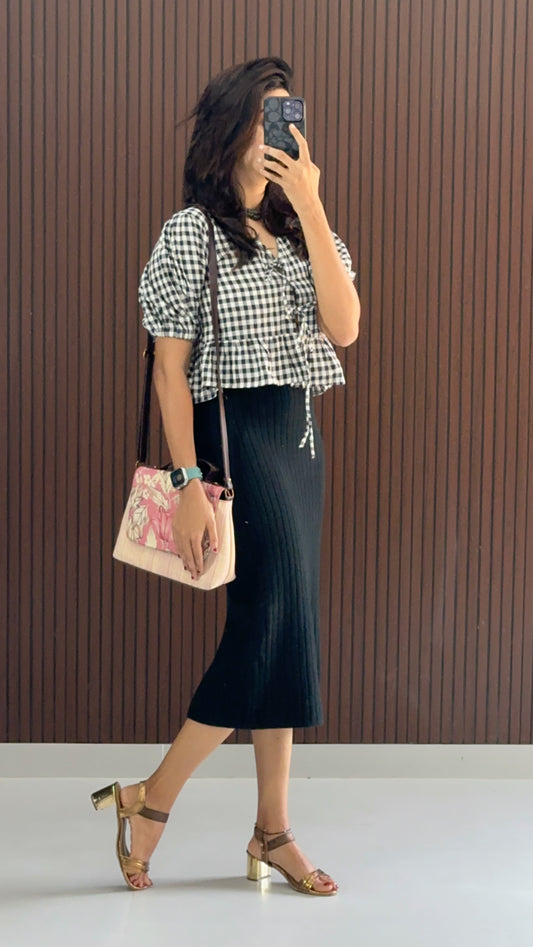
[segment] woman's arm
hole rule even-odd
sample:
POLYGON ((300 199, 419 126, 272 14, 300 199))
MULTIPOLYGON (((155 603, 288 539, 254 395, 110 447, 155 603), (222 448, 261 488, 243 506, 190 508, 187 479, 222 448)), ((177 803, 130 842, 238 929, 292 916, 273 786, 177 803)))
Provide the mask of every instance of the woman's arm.
POLYGON ((360 313, 360 303, 358 295, 336 247, 322 203, 319 198, 315 203, 308 206, 299 213, 299 218, 307 244, 317 298, 319 326, 334 344, 345 347, 353 343, 358 336, 360 313))
POLYGON ((319 183, 320 171, 310 158, 307 142, 297 127, 290 124, 290 129, 299 147, 299 159, 295 160, 279 149, 264 145, 260 146, 265 157, 259 161, 262 172, 267 179, 281 185, 300 221, 307 245, 317 297, 319 326, 335 345, 348 346, 357 339, 360 314, 360 300, 336 248, 319 194, 319 183), (276 159, 266 161, 267 156, 276 159))
POLYGON ((196 466, 197 460, 193 432, 193 413, 192 398, 187 379, 187 374, 192 348, 192 342, 176 338, 160 337, 156 339, 153 379, 160 406, 165 435, 174 467, 189 467, 196 466))
MULTIPOLYGON (((160 406, 166 440, 175 467, 196 467, 197 461, 194 439, 192 395, 186 378, 192 349, 192 341, 159 336, 156 340, 153 378, 160 406)), ((211 549, 215 552, 217 548, 217 532, 213 509, 198 478, 193 478, 180 492, 180 499, 172 524, 173 536, 177 551, 193 577, 201 574, 204 568, 202 541, 207 529, 211 549)))

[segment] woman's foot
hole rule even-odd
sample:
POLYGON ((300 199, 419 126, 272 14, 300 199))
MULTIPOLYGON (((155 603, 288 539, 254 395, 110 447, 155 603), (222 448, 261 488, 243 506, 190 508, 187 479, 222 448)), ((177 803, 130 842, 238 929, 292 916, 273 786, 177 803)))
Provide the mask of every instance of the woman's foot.
MULTIPOLYGON (((140 813, 128 818, 130 829, 129 849, 132 857, 148 861, 156 847, 166 824, 143 817, 140 813)), ((120 790, 120 802, 122 807, 128 807, 135 803, 138 797, 138 784, 132 784, 120 790)), ((151 887, 153 883, 146 872, 128 873, 128 877, 133 884, 139 888, 151 887)), ((152 809, 163 809, 147 788, 146 793, 145 805, 152 809)))
MULTIPOLYGON (((277 863, 282 867, 298 881, 316 868, 301 851, 295 841, 284 844, 269 852, 268 856, 270 860, 277 863)), ((328 891, 337 890, 338 886, 329 875, 323 873, 313 877, 313 887, 319 891, 328 891)), ((261 859, 261 845, 254 835, 248 845, 248 851, 256 858, 261 859)), ((283 829, 266 833, 269 841, 281 833, 283 829)))

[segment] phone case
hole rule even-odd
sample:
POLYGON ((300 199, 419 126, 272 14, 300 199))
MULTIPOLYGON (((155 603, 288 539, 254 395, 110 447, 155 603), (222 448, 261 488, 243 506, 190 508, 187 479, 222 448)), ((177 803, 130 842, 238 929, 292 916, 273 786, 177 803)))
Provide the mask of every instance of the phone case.
MULTIPOLYGON (((274 96, 264 99, 264 140, 265 144, 282 150, 294 159, 299 159, 299 147, 288 127, 290 123, 283 118, 283 103, 289 101, 287 97, 274 96)), ((303 103, 303 120, 293 122, 305 138, 305 102, 302 98, 297 100, 303 103)))

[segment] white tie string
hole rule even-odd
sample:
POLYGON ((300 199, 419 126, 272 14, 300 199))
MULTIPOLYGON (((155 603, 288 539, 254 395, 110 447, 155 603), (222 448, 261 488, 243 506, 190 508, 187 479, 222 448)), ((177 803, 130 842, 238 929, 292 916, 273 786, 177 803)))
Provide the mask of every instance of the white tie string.
POLYGON ((306 428, 305 433, 299 445, 299 448, 303 448, 307 442, 308 439, 309 441, 312 459, 315 459, 314 433, 312 416, 311 411, 311 386, 308 384, 305 389, 306 428))

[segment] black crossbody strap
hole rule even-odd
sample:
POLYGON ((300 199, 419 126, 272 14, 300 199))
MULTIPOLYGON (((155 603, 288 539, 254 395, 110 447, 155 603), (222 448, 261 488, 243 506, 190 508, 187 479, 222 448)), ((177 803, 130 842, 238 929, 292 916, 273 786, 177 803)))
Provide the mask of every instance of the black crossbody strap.
POLYGON ((151 392, 151 388, 155 347, 155 338, 148 332, 147 339, 147 344, 142 356, 146 359, 145 368, 144 383, 138 432, 137 449, 137 466, 146 464, 148 446, 151 392))
POLYGON ((216 357, 216 376, 218 392, 224 475, 224 484, 227 491, 233 493, 233 486, 230 472, 229 449, 224 399, 220 371, 220 332, 218 306, 218 271, 214 231, 211 218, 207 216, 209 231, 209 250, 208 263, 212 316, 216 357))
MULTIPOLYGON (((230 473, 229 450, 224 400, 220 372, 220 332, 218 308, 218 271, 214 231, 211 218, 206 214, 209 232, 208 261, 208 269, 216 359, 216 375, 217 381, 224 474, 224 484, 227 496, 231 496, 233 492, 233 486, 230 473)), ((146 360, 141 412, 138 432, 137 451, 137 466, 146 464, 148 448, 151 390, 155 349, 155 338, 148 332, 147 345, 143 354, 146 360)))

